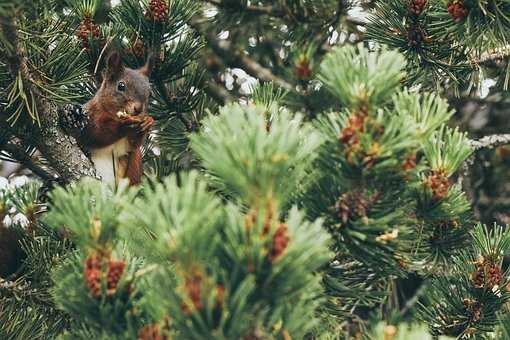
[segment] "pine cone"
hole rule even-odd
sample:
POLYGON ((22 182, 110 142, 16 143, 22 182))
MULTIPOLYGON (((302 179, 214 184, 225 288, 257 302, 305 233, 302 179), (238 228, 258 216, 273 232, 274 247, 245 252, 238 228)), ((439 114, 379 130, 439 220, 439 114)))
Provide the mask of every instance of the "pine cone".
POLYGON ((61 127, 69 134, 75 137, 80 137, 84 132, 89 123, 89 117, 87 113, 83 108, 82 105, 76 104, 69 104, 62 107, 59 111, 59 122, 61 127))
POLYGON ((417 164, 416 163, 417 158, 415 152, 407 157, 402 165, 402 169, 405 171, 411 170, 416 168, 417 164))
POLYGON ((471 278, 475 287, 480 288, 487 287, 491 289, 495 287, 500 285, 503 279, 503 275, 500 267, 490 259, 486 259, 482 257, 475 262, 476 270, 471 274, 471 278))
POLYGON ((433 171, 431 175, 426 178, 426 184, 432 192, 432 195, 435 200, 440 200, 444 198, 448 195, 450 184, 447 176, 444 171, 433 171))
POLYGON ((118 284, 119 281, 123 274, 126 264, 124 261, 118 261, 110 260, 108 264, 107 281, 107 294, 109 295, 113 295, 116 291, 118 284))
POLYGON ((353 139, 356 135, 358 131, 363 133, 364 129, 364 125, 366 121, 368 114, 365 109, 361 109, 355 112, 349 117, 347 126, 343 129, 338 139, 343 143, 353 143, 353 139))
POLYGON ((367 216, 368 209, 372 203, 372 198, 368 199, 365 196, 363 192, 356 192, 350 191, 341 195, 335 205, 335 209, 339 214, 340 219, 343 223, 347 223, 348 220, 354 217, 362 218, 367 216))
POLYGON ((298 79, 303 80, 309 79, 312 73, 312 71, 310 67, 310 64, 307 58, 303 58, 298 61, 298 62, 295 68, 295 72, 298 79))
POLYGON ((146 18, 150 20, 158 23, 162 23, 166 21, 168 18, 168 13, 169 9, 167 4, 165 0, 152 0, 149 2, 149 6, 147 11, 145 15, 146 18))
POLYGON ((132 43, 130 49, 130 51, 133 55, 139 59, 143 59, 145 56, 145 46, 142 40, 138 39, 137 39, 133 42, 132 43))
POLYGON ((165 335, 161 334, 161 327, 155 324, 145 325, 142 329, 141 328, 138 334, 138 340, 168 340, 169 338, 165 335))
POLYGON ((419 26, 410 26, 409 28, 408 26, 407 36, 408 46, 411 47, 417 47, 421 46, 423 42, 427 42, 427 38, 424 30, 419 26))
POLYGON ((272 248, 269 257, 270 261, 273 263, 283 254, 287 247, 290 240, 288 233, 288 229, 287 224, 281 223, 273 236, 272 244, 272 248))
POLYGON ((90 48, 89 42, 89 38, 94 39, 99 39, 100 35, 100 29, 99 25, 95 24, 90 16, 85 16, 80 24, 79 28, 76 34, 77 37, 82 43, 83 48, 88 49, 90 48))
MULTIPOLYGON (((201 310, 203 307, 201 300, 201 284, 203 278, 201 272, 196 271, 188 275, 185 279, 185 287, 187 291, 188 295, 196 310, 201 310)), ((188 306, 184 306, 185 312, 187 311, 190 312, 188 306)))
POLYGON ((421 14, 425 8, 427 4, 428 0, 411 0, 409 6, 409 11, 413 14, 417 16, 421 14))
POLYGON ((447 9, 450 15, 453 17, 454 21, 458 23, 465 19, 468 16, 469 12, 464 3, 462 0, 455 0, 448 5, 447 9))
POLYGON ((87 286, 93 297, 99 297, 101 294, 101 288, 102 266, 102 260, 99 255, 94 253, 90 255, 87 259, 85 264, 84 275, 85 281, 87 286))

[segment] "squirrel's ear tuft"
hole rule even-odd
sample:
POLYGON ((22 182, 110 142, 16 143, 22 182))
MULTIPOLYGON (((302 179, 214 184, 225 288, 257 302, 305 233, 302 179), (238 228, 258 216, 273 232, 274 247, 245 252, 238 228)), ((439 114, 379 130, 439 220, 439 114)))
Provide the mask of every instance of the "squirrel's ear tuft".
POLYGON ((150 75, 154 67, 155 62, 154 57, 155 56, 151 53, 148 57, 146 62, 139 70, 139 72, 150 78, 150 75))
POLYGON ((113 50, 108 57, 106 65, 106 74, 108 78, 113 80, 120 76, 123 70, 123 66, 121 58, 118 52, 119 51, 113 50))

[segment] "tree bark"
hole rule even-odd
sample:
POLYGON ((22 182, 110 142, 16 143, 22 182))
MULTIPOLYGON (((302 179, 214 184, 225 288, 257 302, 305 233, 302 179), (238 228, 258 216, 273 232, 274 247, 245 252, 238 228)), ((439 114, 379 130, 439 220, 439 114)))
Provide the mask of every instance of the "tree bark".
POLYGON ((34 77, 31 73, 27 62, 24 49, 22 44, 19 40, 16 28, 16 24, 12 16, 8 16, 0 17, 0 29, 5 38, 11 45, 5 51, 7 59, 9 71, 13 77, 21 76, 25 87, 23 91, 34 93, 35 104, 39 117, 40 123, 38 126, 34 124, 30 140, 34 145, 50 163, 52 168, 59 174, 61 182, 71 182, 76 181, 83 177, 97 177, 92 163, 86 156, 80 148, 77 142, 73 137, 66 134, 59 125, 58 112, 57 107, 51 103, 44 95, 34 84, 34 77))

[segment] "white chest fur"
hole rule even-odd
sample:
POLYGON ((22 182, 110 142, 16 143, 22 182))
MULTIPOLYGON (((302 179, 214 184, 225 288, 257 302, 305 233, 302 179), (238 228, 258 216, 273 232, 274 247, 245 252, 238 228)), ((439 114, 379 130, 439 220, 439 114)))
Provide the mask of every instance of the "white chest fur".
POLYGON ((115 184, 118 183, 119 177, 123 177, 125 169, 120 169, 122 162, 118 161, 122 157, 126 156, 131 150, 130 144, 127 138, 123 138, 115 143, 105 147, 91 150, 91 158, 97 173, 101 177, 103 182, 111 184, 115 184))

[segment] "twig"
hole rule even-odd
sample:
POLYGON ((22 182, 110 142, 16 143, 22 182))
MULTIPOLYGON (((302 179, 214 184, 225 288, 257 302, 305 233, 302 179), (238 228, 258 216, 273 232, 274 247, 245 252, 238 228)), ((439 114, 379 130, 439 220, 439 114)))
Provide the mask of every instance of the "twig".
POLYGON ((425 294, 427 289, 427 285, 425 283, 421 283, 421 284, 416 290, 412 298, 407 301, 404 306, 399 312, 399 316, 402 317, 411 309, 414 307, 421 297, 425 294))
POLYGON ((43 180, 46 181, 51 181, 55 180, 55 177, 33 161, 29 154, 22 150, 20 146, 15 145, 11 143, 8 143, 2 146, 2 150, 6 152, 13 158, 19 162, 43 180))
MULTIPOLYGON (((281 87, 290 91, 295 91, 294 86, 283 79, 275 75, 268 69, 263 66, 256 61, 252 59, 241 51, 235 51, 229 46, 222 46, 213 35, 202 32, 195 22, 191 25, 204 36, 209 46, 214 52, 219 57, 228 65, 241 68, 251 75, 261 80, 265 81, 272 82, 281 87)), ((229 42, 223 41, 221 43, 227 43, 229 42)))
POLYGON ((224 87, 223 86, 212 81, 208 81, 205 85, 204 90, 207 94, 215 100, 221 105, 223 105, 229 102, 231 102, 235 101, 235 97, 231 95, 229 91, 224 87))
MULTIPOLYGON (((172 102, 168 88, 162 81, 156 81, 155 85, 158 89, 166 103, 170 105, 172 104, 172 102)), ((188 132, 192 132, 193 130, 193 124, 186 119, 181 112, 176 112, 176 116, 181 122, 185 127, 188 132)))

